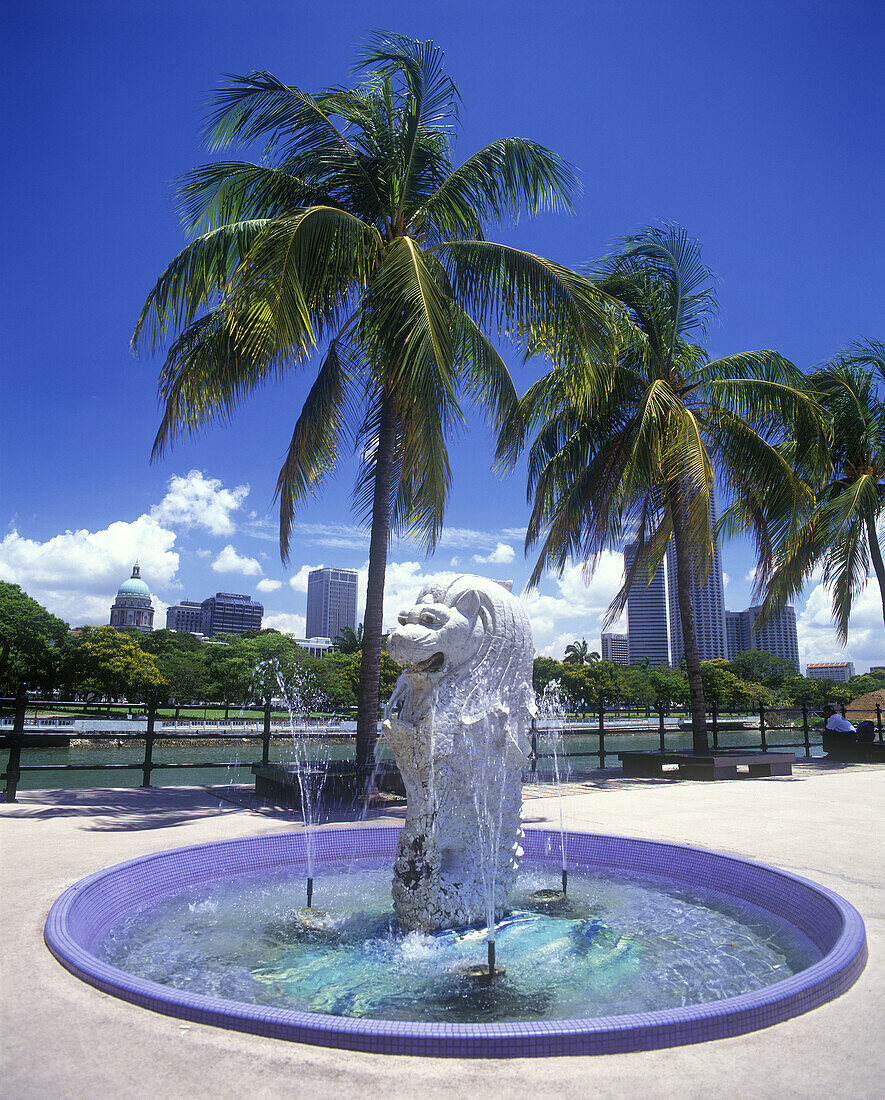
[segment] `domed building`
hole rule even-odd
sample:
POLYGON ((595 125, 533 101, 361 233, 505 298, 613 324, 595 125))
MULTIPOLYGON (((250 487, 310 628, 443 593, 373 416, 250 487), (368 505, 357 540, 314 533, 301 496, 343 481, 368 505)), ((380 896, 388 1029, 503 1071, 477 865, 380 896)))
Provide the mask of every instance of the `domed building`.
POLYGON ((146 632, 152 631, 154 611, 151 600, 151 593, 146 583, 141 579, 139 563, 135 562, 130 578, 123 582, 118 590, 116 598, 110 610, 110 625, 119 628, 133 628, 146 632))

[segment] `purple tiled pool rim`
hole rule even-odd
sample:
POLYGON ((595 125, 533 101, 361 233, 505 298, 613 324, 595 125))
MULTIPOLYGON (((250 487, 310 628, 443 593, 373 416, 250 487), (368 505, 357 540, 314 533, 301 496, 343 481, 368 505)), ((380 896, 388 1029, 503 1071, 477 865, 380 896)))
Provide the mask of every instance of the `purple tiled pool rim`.
MULTIPOLYGON (((45 925, 45 940, 51 952, 69 971, 102 991, 160 1013, 225 1028, 311 1044, 380 1053, 454 1057, 513 1057, 616 1053, 681 1045, 727 1037, 767 1027, 822 1005, 847 991, 862 972, 867 956, 864 926, 858 911, 835 893, 782 870, 693 847, 609 835, 566 833, 569 866, 666 878, 675 884, 711 888, 731 898, 762 907, 797 926, 821 950, 822 960, 781 982, 729 999, 633 1015, 499 1024, 443 1024, 349 1018, 240 1003, 185 992, 124 973, 93 954, 110 927, 134 911, 190 885, 263 869, 305 865, 305 832, 295 831, 162 852, 117 865, 74 884, 54 903, 45 925)), ((321 829, 314 834, 316 859, 334 862, 353 859, 392 863, 399 827, 342 828, 321 829)), ((559 860, 560 833, 533 829, 525 831, 525 862, 535 866, 559 860)))

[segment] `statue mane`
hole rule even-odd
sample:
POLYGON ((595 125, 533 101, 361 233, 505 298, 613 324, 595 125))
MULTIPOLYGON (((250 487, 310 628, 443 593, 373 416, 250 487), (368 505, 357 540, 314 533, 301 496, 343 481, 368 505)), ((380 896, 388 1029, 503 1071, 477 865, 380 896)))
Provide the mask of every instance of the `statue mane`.
MULTIPOLYGON (((469 647, 460 651, 441 642, 445 663, 439 676, 408 666, 401 675, 391 699, 394 709, 402 703, 403 713, 415 716, 432 704, 437 717, 472 725, 494 710, 508 714, 511 737, 525 735, 536 712, 531 686, 533 649, 528 618, 520 601, 504 583, 464 573, 447 581, 427 584, 417 596, 415 611, 423 605, 440 605, 457 610, 472 626, 469 647)), ((397 634, 395 630, 387 641, 392 656, 401 662, 402 648, 397 646, 397 634)))

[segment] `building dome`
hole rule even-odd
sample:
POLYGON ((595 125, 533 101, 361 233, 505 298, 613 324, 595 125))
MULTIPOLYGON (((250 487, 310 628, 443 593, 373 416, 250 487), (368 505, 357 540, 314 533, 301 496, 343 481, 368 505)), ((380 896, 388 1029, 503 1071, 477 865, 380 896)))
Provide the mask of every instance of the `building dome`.
POLYGON ((140 576, 140 566, 136 561, 130 578, 121 583, 111 610, 110 625, 117 627, 132 627, 145 631, 152 630, 154 610, 152 605, 150 589, 140 576))
POLYGON ((138 596, 150 598, 151 594, 148 586, 138 575, 139 566, 136 565, 130 578, 126 580, 120 585, 117 596, 138 596))

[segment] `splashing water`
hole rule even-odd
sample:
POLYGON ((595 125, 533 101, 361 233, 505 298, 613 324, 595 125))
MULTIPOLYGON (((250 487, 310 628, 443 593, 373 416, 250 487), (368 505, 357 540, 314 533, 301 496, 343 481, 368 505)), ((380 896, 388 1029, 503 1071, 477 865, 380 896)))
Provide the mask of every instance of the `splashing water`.
POLYGON ((563 787, 563 780, 560 768, 560 754, 563 748, 562 735, 568 713, 567 698, 559 680, 552 680, 545 687, 538 701, 539 719, 547 728, 553 757, 554 777, 558 800, 561 861, 564 889, 567 872, 567 861, 565 841, 565 817, 563 787))
POLYGON ((307 719, 318 701, 306 670, 295 663, 284 667, 275 657, 259 663, 254 679, 266 685, 275 683, 282 703, 286 710, 294 757, 295 773, 299 789, 302 815, 306 834, 306 853, 308 884, 308 907, 311 903, 315 859, 314 827, 319 823, 322 791, 328 775, 329 757, 323 750, 323 743, 308 732, 307 719))

